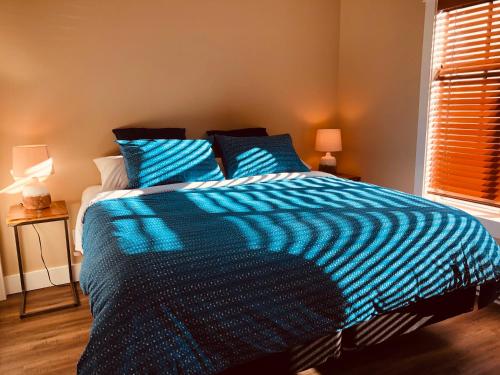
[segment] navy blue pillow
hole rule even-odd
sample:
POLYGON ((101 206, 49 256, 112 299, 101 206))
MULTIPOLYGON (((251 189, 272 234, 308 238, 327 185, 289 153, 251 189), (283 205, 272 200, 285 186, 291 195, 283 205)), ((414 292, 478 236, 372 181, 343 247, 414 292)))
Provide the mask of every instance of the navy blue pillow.
POLYGON ((293 147, 290 135, 285 134, 281 135, 264 137, 232 137, 216 135, 216 140, 220 147, 224 166, 227 178, 238 178, 272 173, 295 172, 305 172, 310 170, 300 159, 293 147))
POLYGON ((214 151, 216 157, 221 157, 221 151, 215 136, 219 135, 235 137, 255 137, 268 136, 266 128, 255 127, 253 128, 245 128, 229 130, 209 130, 206 132, 208 140, 212 143, 214 151))
POLYGON ((150 128, 139 127, 135 128, 117 128, 112 130, 117 140, 127 140, 150 139, 186 139, 185 132, 185 128, 150 128))
POLYGON ((206 140, 176 140, 172 139, 164 140, 156 140, 117 140, 123 156, 129 181, 128 188, 141 188, 173 183, 203 181, 217 181, 225 179, 215 159, 210 143, 206 140))

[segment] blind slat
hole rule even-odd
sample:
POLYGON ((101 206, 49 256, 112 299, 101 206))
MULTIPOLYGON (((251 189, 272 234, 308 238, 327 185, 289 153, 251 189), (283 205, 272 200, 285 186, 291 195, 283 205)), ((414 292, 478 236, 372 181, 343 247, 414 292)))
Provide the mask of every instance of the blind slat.
POLYGON ((500 104, 472 104, 450 105, 446 105, 442 104, 438 107, 435 103, 431 105, 431 110, 450 111, 485 111, 496 110, 500 109, 500 104))
POLYGON ((447 106, 448 105, 450 106, 457 105, 457 107, 461 105, 483 105, 488 104, 492 105, 498 103, 498 99, 496 98, 475 99, 471 98, 467 98, 465 99, 439 99, 435 100, 437 101, 443 105, 447 106))
POLYGON ((459 25, 445 27, 437 36, 439 39, 440 33, 446 35, 447 41, 446 39, 447 44, 454 41, 455 37, 478 36, 484 36, 481 34, 485 34, 495 32, 499 30, 500 26, 498 23, 499 19, 495 19, 495 23, 487 24, 484 19, 479 19, 472 22, 467 23, 459 25))
POLYGON ((498 66, 500 70, 500 59, 492 56, 488 58, 478 59, 473 59, 468 61, 458 60, 442 64, 441 74, 445 74, 446 71, 455 69, 459 69, 463 70, 463 68, 471 69, 471 71, 480 71, 487 70, 483 67, 486 67, 494 69, 494 65, 498 66))
POLYGON ((443 115, 444 116, 437 116, 434 120, 439 124, 454 124, 458 123, 469 124, 495 124, 500 123, 500 118, 496 117, 488 117, 490 118, 482 117, 455 117, 443 115))
POLYGON ((477 26, 487 27, 484 22, 486 17, 493 17, 498 19, 498 17, 500 14, 500 10, 496 10, 491 12, 485 12, 478 14, 466 17, 455 19, 457 18, 452 18, 441 23, 438 22, 438 27, 439 31, 443 32, 447 32, 451 30, 458 30, 471 28, 477 26))
MULTIPOLYGON (((461 42, 469 42, 473 40, 477 40, 476 44, 485 43, 486 38, 495 38, 500 36, 500 32, 497 28, 493 31, 480 33, 481 34, 462 34, 461 36, 452 38, 446 39, 446 46, 455 46, 455 48, 459 48, 461 42)), ((437 40, 436 46, 442 46, 445 42, 441 40, 437 40)), ((452 47, 447 47, 450 48, 452 47)))
POLYGON ((493 84, 500 84, 500 78, 495 77, 483 79, 484 78, 478 79, 465 79, 461 80, 456 78, 452 80, 450 80, 440 79, 441 77, 437 77, 439 80, 433 81, 432 87, 453 87, 457 86, 462 87, 473 86, 493 84))
POLYGON ((451 67, 443 68, 439 71, 441 75, 447 75, 474 72, 492 70, 500 70, 500 59, 491 59, 496 61, 490 63, 489 60, 483 60, 479 63, 461 63, 451 67))
POLYGON ((482 180, 495 181, 500 180, 500 174, 494 174, 484 173, 481 169, 476 169, 465 172, 462 170, 454 168, 437 168, 435 175, 453 178, 465 178, 471 180, 482 180))
MULTIPOLYGON (((443 146, 433 146, 430 151, 436 152, 438 151, 448 153, 451 155, 462 154, 462 155, 469 154, 479 155, 486 156, 496 156, 500 154, 499 151, 483 149, 467 148, 454 148, 443 146)), ((433 157, 428 160, 434 160, 435 157, 433 157)))
POLYGON ((434 130, 434 135, 439 136, 446 136, 450 134, 457 136, 484 136, 489 137, 491 136, 496 137, 500 137, 500 129, 485 130, 469 129, 452 129, 452 132, 448 129, 441 129, 443 128, 434 130))
POLYGON ((483 204, 489 206, 500 207, 500 202, 493 200, 489 199, 485 199, 479 196, 474 196, 474 194, 462 194, 457 192, 436 190, 432 188, 428 188, 428 193, 435 195, 441 196, 458 199, 460 200, 483 204))
POLYGON ((470 6, 479 4, 484 3, 484 0, 439 0, 438 3, 437 7, 438 11, 458 9, 466 6, 470 6))
POLYGON ((500 96, 500 92, 492 90, 493 91, 488 91, 476 92, 478 91, 470 92, 455 92, 451 91, 447 92, 443 91, 435 93, 435 97, 439 100, 458 99, 495 99, 500 96))
POLYGON ((451 67, 459 63, 464 63, 466 62, 470 64, 477 61, 481 59, 483 60, 488 59, 488 60, 500 57, 500 50, 496 50, 492 52, 468 54, 466 55, 457 53, 447 57, 443 59, 443 67, 451 67))
POLYGON ((479 148, 482 145, 486 145, 485 148, 490 148, 494 149, 499 142, 498 136, 481 135, 459 134, 458 135, 447 133, 438 133, 433 135, 431 138, 439 142, 442 142, 446 144, 455 144, 459 146, 472 143, 477 144, 479 148))
POLYGON ((465 150, 463 149, 455 150, 444 147, 436 146, 432 149, 434 153, 431 163, 435 159, 441 158, 443 161, 456 162, 462 164, 465 162, 470 162, 471 165, 483 165, 484 163, 497 162, 500 155, 500 152, 496 151, 490 152, 483 151, 470 156, 471 150, 465 150), (465 160, 459 160, 461 159, 467 159, 465 160))
POLYGON ((434 181, 434 185, 432 185, 432 189, 437 189, 435 190, 443 194, 452 194, 456 193, 464 195, 470 197, 473 201, 474 197, 483 199, 486 201, 490 201, 496 205, 500 204, 500 202, 495 198, 498 193, 497 189, 486 188, 480 189, 471 189, 466 186, 457 186, 449 184, 443 184, 441 185, 434 181))
POLYGON ((440 82, 447 83, 451 81, 462 82, 469 80, 478 78, 485 79, 489 79, 495 77, 500 77, 500 70, 493 71, 487 70, 488 71, 483 71, 475 73, 456 73, 452 76, 446 75, 441 75, 437 74, 435 80, 436 83, 440 82))
POLYGON ((481 131, 492 130, 499 130, 500 126, 497 122, 482 121, 482 119, 478 119, 476 122, 468 121, 455 121, 451 118, 441 120, 437 122, 434 118, 434 125, 435 129, 448 129, 453 130, 451 129, 464 130, 469 130, 473 129, 481 131))
MULTIPOLYGON (((464 165, 476 168, 491 168, 493 163, 498 163, 498 156, 486 155, 480 155, 475 159, 470 159, 466 153, 461 153, 450 150, 441 149, 436 151, 441 154, 435 155, 430 164, 435 163, 438 168, 440 165, 448 167, 451 166, 459 166, 465 173, 464 165)), ((496 170, 492 170, 490 174, 494 174, 498 173, 496 170)))
POLYGON ((472 84, 464 86, 448 86, 448 88, 445 84, 435 87, 431 90, 435 93, 454 93, 473 92, 477 92, 481 93, 486 92, 500 92, 500 84, 485 84, 479 85, 474 85, 472 84))
MULTIPOLYGON (((465 55, 484 52, 484 46, 479 46, 479 47, 475 45, 476 46, 470 47, 462 48, 458 50, 455 48, 448 48, 443 50, 440 54, 441 58, 447 59, 451 58, 455 58, 460 55, 465 55)), ((497 44, 492 44, 492 48, 496 49, 500 48, 500 39, 497 44)))
POLYGON ((451 175, 471 178, 482 179, 495 179, 500 178, 500 175, 497 173, 488 173, 488 167, 472 167, 465 173, 463 168, 457 168, 457 165, 450 164, 445 167, 443 166, 435 166, 437 172, 432 175, 434 176, 438 174, 445 175, 451 175))
POLYGON ((449 17, 442 19, 438 19, 436 22, 436 29, 439 31, 446 30, 446 29, 454 26, 458 27, 462 25, 462 24, 476 22, 484 20, 485 17, 492 17, 496 18, 500 15, 500 11, 499 7, 495 7, 492 11, 488 11, 488 8, 484 8, 479 12, 459 17, 449 17))
POLYGON ((457 178, 455 179, 448 176, 444 177, 434 177, 430 182, 431 184, 435 184, 437 187, 442 189, 444 186, 448 186, 453 187, 475 191, 481 191, 481 193, 490 193, 498 192, 499 190, 497 181, 483 181, 473 180, 465 178, 457 178))
POLYGON ((481 118, 486 117, 500 117, 500 110, 494 110, 472 111, 458 111, 450 109, 446 110, 440 109, 442 110, 435 111, 435 116, 452 117, 477 117, 481 118))
POLYGON ((500 203, 495 197, 498 195, 499 188, 486 186, 478 188, 470 187, 465 183, 456 183, 452 184, 445 181, 431 180, 431 184, 433 188, 441 190, 442 192, 461 193, 459 194, 470 195, 472 199, 472 197, 479 197, 483 199, 489 199, 498 204, 500 203))
POLYGON ((470 182, 465 180, 464 181, 456 180, 449 180, 442 178, 434 178, 429 182, 438 189, 447 190, 451 188, 456 191, 457 190, 465 191, 474 192, 479 196, 483 198, 491 197, 497 195, 500 190, 494 183, 487 183, 487 182, 476 184, 470 182))

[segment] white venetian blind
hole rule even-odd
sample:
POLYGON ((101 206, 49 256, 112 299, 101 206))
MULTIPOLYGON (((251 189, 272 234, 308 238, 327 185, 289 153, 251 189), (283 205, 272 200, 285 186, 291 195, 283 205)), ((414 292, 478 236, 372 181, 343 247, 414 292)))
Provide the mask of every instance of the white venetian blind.
POLYGON ((440 10, 436 18, 433 55, 433 66, 434 76, 432 82, 427 152, 426 189, 428 193, 446 196, 500 207, 500 17, 500 0, 492 1, 472 2, 446 1, 454 6, 440 10))

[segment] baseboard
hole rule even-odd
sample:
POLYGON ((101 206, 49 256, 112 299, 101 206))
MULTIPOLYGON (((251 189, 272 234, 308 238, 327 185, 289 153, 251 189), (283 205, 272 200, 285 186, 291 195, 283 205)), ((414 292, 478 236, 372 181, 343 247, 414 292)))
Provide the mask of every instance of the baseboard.
MULTIPOLYGON (((50 283, 45 269, 43 269, 25 273, 25 286, 27 290, 34 290, 52 286, 50 283)), ((4 282, 6 294, 8 295, 21 292, 21 288, 19 274, 12 275, 4 276, 4 282)), ((55 284, 63 284, 69 282, 68 270, 67 266, 49 268, 50 275, 52 280, 55 284)), ((75 263, 72 267, 74 281, 79 281, 80 267, 80 263, 75 263)))

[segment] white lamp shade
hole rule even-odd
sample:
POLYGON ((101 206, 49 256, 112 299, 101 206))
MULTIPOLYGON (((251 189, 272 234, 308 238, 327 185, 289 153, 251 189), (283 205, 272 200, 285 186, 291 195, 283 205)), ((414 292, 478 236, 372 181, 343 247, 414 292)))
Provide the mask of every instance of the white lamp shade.
POLYGON ((32 177, 44 178, 54 173, 52 160, 50 157, 47 145, 26 145, 22 146, 17 146, 13 147, 13 160, 12 173, 13 177, 17 179, 21 178, 32 177))
POLYGON ((316 136, 316 141, 315 150, 322 152, 333 152, 342 151, 341 136, 341 129, 318 129, 316 136))

